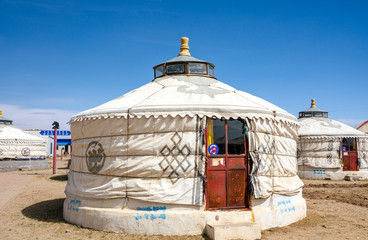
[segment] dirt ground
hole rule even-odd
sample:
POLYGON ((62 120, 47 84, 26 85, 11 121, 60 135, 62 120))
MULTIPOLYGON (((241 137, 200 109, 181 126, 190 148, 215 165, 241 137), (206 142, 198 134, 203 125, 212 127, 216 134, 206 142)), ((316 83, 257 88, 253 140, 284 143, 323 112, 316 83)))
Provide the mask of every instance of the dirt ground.
MULTIPOLYGON (((27 171, 0 172, 0 239, 132 239, 207 239, 203 236, 164 237, 160 236, 143 236, 109 233, 87 229, 64 222, 62 215, 62 205, 65 197, 64 190, 67 179, 66 175, 68 171, 66 167, 68 161, 57 161, 57 175, 52 175, 52 169, 27 171)), ((306 218, 287 227, 270 229, 262 232, 262 239, 324 239, 328 240, 347 239, 368 239, 368 181, 347 182, 343 181, 332 181, 306 180, 303 194, 307 201, 308 214, 306 218)))

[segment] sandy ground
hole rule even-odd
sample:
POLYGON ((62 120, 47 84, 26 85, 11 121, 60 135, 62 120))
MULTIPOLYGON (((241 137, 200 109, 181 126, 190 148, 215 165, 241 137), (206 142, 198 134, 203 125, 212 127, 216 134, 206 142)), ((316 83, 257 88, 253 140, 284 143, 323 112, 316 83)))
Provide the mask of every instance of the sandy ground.
MULTIPOLYGON (((207 239, 202 236, 166 237, 158 236, 143 236, 109 233, 87 229, 64 222, 62 215, 62 204, 65 197, 64 192, 67 171, 66 167, 67 161, 57 161, 57 175, 52 175, 52 169, 42 170, 6 172, 0 172, 0 239, 207 239)), ((307 200, 308 210, 307 217, 301 221, 286 227, 267 230, 262 232, 262 239, 323 239, 330 240, 345 239, 368 239, 368 181, 351 182, 341 181, 317 181, 307 180, 305 181, 304 195, 307 200)))

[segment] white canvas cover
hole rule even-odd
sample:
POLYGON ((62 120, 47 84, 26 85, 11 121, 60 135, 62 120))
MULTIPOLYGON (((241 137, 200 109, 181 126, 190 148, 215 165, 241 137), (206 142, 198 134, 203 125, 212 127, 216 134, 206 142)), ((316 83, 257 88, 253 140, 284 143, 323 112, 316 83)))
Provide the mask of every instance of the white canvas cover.
POLYGON ((45 158, 46 152, 46 141, 39 137, 29 134, 18 128, 12 125, 0 124, 0 159, 14 159, 14 158, 18 159, 41 158, 45 158))
POLYGON ((82 112, 72 117, 72 121, 80 121, 86 119, 91 119, 117 117, 132 117, 169 116, 173 117, 180 116, 190 116, 226 118, 252 118, 255 116, 265 118, 273 118, 292 122, 296 121, 295 117, 288 113, 284 110, 264 100, 242 91, 237 90, 213 78, 194 76, 173 75, 157 78, 152 82, 97 107, 82 112))
POLYGON ((321 138, 338 137, 336 138, 350 137, 367 136, 362 132, 357 130, 343 123, 327 118, 310 117, 312 118, 300 118, 299 121, 300 127, 299 132, 299 136, 305 138, 321 138))
POLYGON ((66 195, 97 199, 128 198, 146 201, 179 204, 200 205, 203 197, 203 176, 204 172, 203 135, 204 121, 196 117, 186 117, 182 118, 162 117, 157 118, 151 117, 147 118, 141 118, 90 120, 79 122, 73 122, 71 126, 73 147, 73 158, 66 190, 66 195))
POLYGON ((361 137, 357 139, 357 145, 358 161, 359 169, 368 169, 368 137, 365 138, 361 137))
POLYGON ((255 118, 249 122, 249 151, 254 164, 251 173, 252 186, 253 186, 255 198, 265 198, 274 193, 284 195, 294 195, 301 191, 303 184, 297 175, 297 160, 296 156, 297 132, 297 125, 286 122, 278 122, 267 119, 257 119, 255 118))
POLYGON ((203 140, 206 118, 241 118, 247 121, 249 126, 249 146, 253 161, 252 182, 256 198, 265 198, 274 193, 290 195, 297 194, 303 185, 296 173, 296 149, 297 123, 295 117, 265 100, 235 89, 212 78, 193 76, 174 75, 158 78, 150 83, 95 108, 83 112, 71 118, 71 127, 73 147, 73 158, 66 191, 67 196, 103 199, 112 198, 131 198, 146 201, 177 204, 198 205, 203 204, 205 145, 203 140))
POLYGON ((367 166, 366 160, 363 159, 365 150, 361 149, 367 149, 365 141, 362 139, 366 139, 368 135, 340 122, 326 118, 319 118, 314 117, 310 118, 300 118, 299 120, 300 126, 298 148, 298 165, 308 166, 314 168, 325 168, 329 169, 337 168, 341 168, 340 158, 341 160, 341 142, 343 138, 356 138, 358 143, 357 145, 358 157, 361 161, 362 167, 367 166))
POLYGON ((341 147, 341 138, 337 137, 330 137, 328 138, 300 138, 298 145, 298 165, 303 165, 315 168, 341 168, 340 159, 341 159, 341 155, 340 151, 341 147))

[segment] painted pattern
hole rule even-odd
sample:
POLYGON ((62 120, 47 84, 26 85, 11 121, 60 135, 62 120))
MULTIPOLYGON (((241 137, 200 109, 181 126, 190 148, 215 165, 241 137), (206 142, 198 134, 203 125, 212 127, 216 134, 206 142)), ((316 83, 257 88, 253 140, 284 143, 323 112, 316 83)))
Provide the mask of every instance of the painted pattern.
POLYGON ((97 173, 103 168, 106 156, 104 150, 102 146, 99 142, 95 141, 91 141, 93 142, 90 142, 86 150, 86 162, 88 169, 91 173, 97 173))
POLYGON ((178 133, 179 132, 175 132, 175 133, 171 138, 173 145, 171 146, 166 145, 161 149, 160 153, 164 158, 159 164, 160 168, 162 169, 163 173, 170 172, 169 176, 168 176, 172 183, 174 184, 179 180, 180 176, 179 171, 186 172, 190 168, 191 164, 188 159, 188 158, 191 153, 190 148, 185 144, 184 146, 180 146, 182 139, 178 133))

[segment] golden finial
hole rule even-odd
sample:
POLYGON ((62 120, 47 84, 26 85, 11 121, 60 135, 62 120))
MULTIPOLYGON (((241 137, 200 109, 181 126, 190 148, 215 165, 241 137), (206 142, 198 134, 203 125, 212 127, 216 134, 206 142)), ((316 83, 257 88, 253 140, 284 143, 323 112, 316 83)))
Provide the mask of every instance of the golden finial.
POLYGON ((179 56, 191 56, 189 52, 189 48, 188 44, 189 40, 187 37, 182 37, 181 40, 181 44, 179 56))
POLYGON ((0 117, 2 117, 2 110, 0 110, 0 117))
POLYGON ((311 107, 309 108, 316 108, 315 101, 315 99, 311 99, 311 107))

